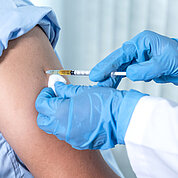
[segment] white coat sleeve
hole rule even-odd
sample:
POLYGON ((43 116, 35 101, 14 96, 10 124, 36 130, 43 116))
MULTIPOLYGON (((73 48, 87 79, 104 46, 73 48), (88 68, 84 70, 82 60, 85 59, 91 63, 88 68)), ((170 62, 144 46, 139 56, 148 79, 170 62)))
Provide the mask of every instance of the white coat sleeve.
POLYGON ((178 178, 178 103, 175 103, 162 98, 147 96, 143 96, 140 100, 136 106, 131 118, 130 123, 127 130, 125 138, 126 147, 131 165, 138 178, 140 177, 143 178, 178 178))

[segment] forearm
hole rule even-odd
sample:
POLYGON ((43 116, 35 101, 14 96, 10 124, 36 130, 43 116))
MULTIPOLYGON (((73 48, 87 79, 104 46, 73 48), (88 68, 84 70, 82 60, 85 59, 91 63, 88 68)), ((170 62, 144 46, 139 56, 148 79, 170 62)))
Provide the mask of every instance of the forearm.
POLYGON ((105 164, 99 153, 94 151, 79 151, 75 150, 65 143, 56 139, 56 137, 45 133, 38 128, 36 122, 37 113, 35 109, 35 99, 42 88, 47 86, 48 77, 46 75, 44 71, 50 69, 58 69, 62 67, 56 57, 54 52, 48 40, 43 32, 37 27, 32 31, 20 38, 10 42, 8 50, 6 50, 1 58, 0 69, 0 81, 2 85, 0 87, 1 94, 0 111, 1 114, 0 119, 0 129, 9 143, 18 155, 27 166, 35 177, 111 177, 115 175, 105 164))

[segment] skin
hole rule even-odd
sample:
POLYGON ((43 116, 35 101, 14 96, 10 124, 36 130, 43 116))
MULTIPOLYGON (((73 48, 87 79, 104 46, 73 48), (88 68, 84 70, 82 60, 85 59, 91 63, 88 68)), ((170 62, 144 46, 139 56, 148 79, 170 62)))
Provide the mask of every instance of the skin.
POLYGON ((0 59, 0 99, 0 130, 8 142, 35 177, 60 177, 64 178, 71 177, 83 178, 96 177, 113 177, 113 178, 117 177, 106 164, 98 151, 88 151, 90 150, 80 151, 76 150, 66 143, 57 139, 55 136, 48 134, 39 129, 36 122, 37 112, 35 109, 35 100, 42 88, 47 87, 48 77, 45 73, 46 70, 62 68, 53 50, 49 41, 43 31, 38 27, 35 28, 18 39, 10 41, 9 44, 8 49, 4 51, 3 55, 0 59))

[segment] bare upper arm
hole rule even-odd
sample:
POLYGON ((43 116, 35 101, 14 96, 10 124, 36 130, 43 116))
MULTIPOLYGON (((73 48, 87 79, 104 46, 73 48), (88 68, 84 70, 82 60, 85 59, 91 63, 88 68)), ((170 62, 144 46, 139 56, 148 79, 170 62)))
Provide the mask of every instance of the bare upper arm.
POLYGON ((116 176, 106 165, 98 152, 94 151, 81 151, 75 150, 62 141, 59 141, 55 136, 46 134, 38 128, 36 123, 37 113, 35 109, 35 101, 38 94, 42 88, 47 86, 48 77, 46 75, 44 71, 53 68, 53 69, 62 68, 47 38, 40 28, 36 27, 34 29, 24 36, 10 42, 8 50, 6 50, 0 60, 0 104, 0 129, 3 134, 9 143, 29 169, 35 177, 101 177, 116 176))

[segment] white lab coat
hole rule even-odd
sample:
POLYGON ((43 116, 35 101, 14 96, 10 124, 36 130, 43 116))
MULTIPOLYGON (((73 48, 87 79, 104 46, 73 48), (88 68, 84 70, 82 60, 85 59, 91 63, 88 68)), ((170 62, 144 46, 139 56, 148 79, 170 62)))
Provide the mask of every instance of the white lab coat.
POLYGON ((128 154, 132 167, 138 178, 178 178, 178 103, 175 103, 162 98, 147 96, 141 98, 136 107, 133 114, 128 128, 126 133, 125 140, 127 150, 128 154))

